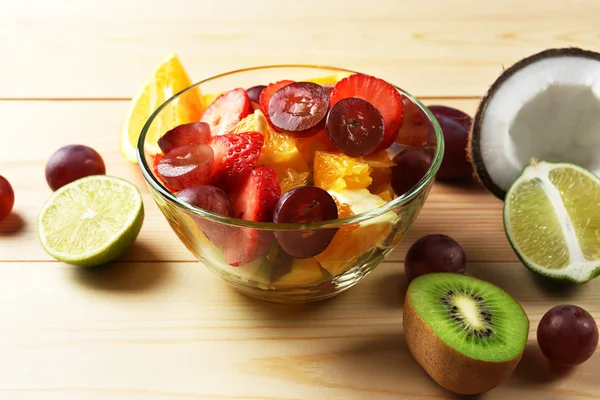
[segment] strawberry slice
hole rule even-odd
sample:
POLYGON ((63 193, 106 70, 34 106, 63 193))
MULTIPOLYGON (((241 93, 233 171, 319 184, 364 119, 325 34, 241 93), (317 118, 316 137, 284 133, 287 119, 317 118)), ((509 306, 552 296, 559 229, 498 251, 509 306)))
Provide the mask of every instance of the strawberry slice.
POLYGON ((356 97, 371 103, 381 114, 384 120, 385 134, 382 143, 375 151, 386 149, 393 143, 403 122, 404 109, 400 93, 392 85, 381 79, 372 76, 361 74, 354 74, 341 80, 336 84, 330 96, 330 105, 331 107, 339 101, 346 98, 356 97))
MULTIPOLYGON (((235 186, 230 192, 234 217, 241 218, 248 221, 263 222, 271 220, 275 206, 281 194, 281 190, 275 170, 270 166, 263 165, 254 168, 245 176, 237 180, 235 186)), ((231 266, 238 266, 253 260, 267 251, 274 238, 271 231, 262 231, 250 228, 236 228, 235 233, 230 240, 229 245, 224 250, 224 258, 231 266)))
POLYGON ((200 121, 209 124, 213 136, 223 135, 229 133, 237 124, 240 121, 252 112, 252 108, 250 100, 246 92, 243 88, 236 88, 217 97, 203 113, 200 121))
POLYGON ((264 143, 264 138, 262 134, 257 132, 245 132, 237 134, 230 133, 213 137, 211 145, 214 152, 214 160, 210 180, 211 183, 227 191, 234 181, 251 170, 254 164, 259 157, 264 143))
POLYGON ((295 82, 291 80, 282 80, 277 82, 272 83, 265 87, 262 91, 259 98, 260 106, 262 112, 265 116, 272 128, 278 132, 281 131, 273 125, 270 120, 268 116, 269 115, 268 111, 269 103, 271 99, 276 92, 283 87, 295 82))

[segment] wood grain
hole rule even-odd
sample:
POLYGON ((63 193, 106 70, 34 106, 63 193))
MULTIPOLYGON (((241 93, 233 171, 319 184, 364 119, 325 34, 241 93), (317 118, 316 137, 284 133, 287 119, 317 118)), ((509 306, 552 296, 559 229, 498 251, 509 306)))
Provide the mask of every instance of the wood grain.
MULTIPOLYGON (((332 300, 304 306, 283 306, 253 300, 236 292, 199 264, 161 263, 120 263, 87 272, 57 263, 0 263, 0 303, 7 305, 0 310, 0 394, 3 398, 62 399, 185 399, 189 398, 270 399, 454 398, 431 381, 412 359, 403 340, 401 322, 403 293, 407 287, 400 264, 386 264, 378 268, 358 286, 332 300)), ((544 288, 517 263, 470 263, 469 273, 505 287, 524 305, 532 324, 529 345, 523 361, 508 382, 486 395, 484 399, 502 399, 511 396, 521 399, 550 398, 599 398, 596 372, 600 366, 600 353, 578 368, 568 371, 553 371, 545 364, 536 347, 534 329, 549 305, 570 301, 586 307, 596 318, 600 317, 600 280, 568 293, 560 293, 544 288)))
POLYGON ((596 21, 600 12, 600 2, 593 0, 534 0, 530 1, 506 0, 482 4, 468 0, 456 0, 450 6, 446 0, 405 1, 385 0, 307 0, 300 2, 227 0, 213 1, 175 0, 156 7, 140 0, 124 1, 81 2, 76 0, 24 0, 0 2, 0 54, 6 55, 0 66, 0 98, 128 98, 135 94, 144 77, 168 52, 177 51, 195 81, 218 73, 249 66, 286 63, 328 64, 364 71, 389 80, 420 96, 482 96, 503 68, 526 56, 549 47, 577 46, 600 51, 600 29, 596 21))
POLYGON ((15 212, 0 225, 0 362, 0 399, 14 400, 361 399, 460 399, 437 386, 414 362, 402 337, 402 301, 407 286, 402 263, 408 245, 426 233, 447 233, 459 241, 467 251, 468 273, 503 287, 522 303, 531 321, 529 343, 522 362, 507 382, 480 399, 600 399, 600 352, 578 368, 560 369, 547 365, 535 342, 537 322, 550 307, 564 303, 579 304, 600 321, 600 278, 583 286, 560 288, 539 280, 519 263, 507 242, 501 223, 501 203, 475 183, 460 185, 436 184, 419 218, 396 250, 359 285, 334 299, 302 306, 284 306, 253 300, 235 291, 197 262, 177 239, 149 195, 137 166, 125 162, 118 149, 118 137, 131 97, 151 68, 169 52, 176 50, 194 80, 241 67, 278 63, 311 63, 335 65, 359 70, 385 78, 426 99, 427 104, 447 104, 473 114, 479 98, 507 64, 547 47, 578 46, 600 51, 600 2, 593 0, 507 0, 491 2, 429 0, 404 2, 390 0, 218 1, 174 0, 156 5, 139 1, 22 0, 0 2, 0 119, 0 174, 11 180, 16 192, 15 212), (40 247, 36 231, 36 215, 50 192, 44 177, 45 162, 56 149, 71 142, 91 145, 103 155, 108 173, 128 179, 142 189, 146 211, 145 224, 136 243, 121 261, 87 271, 53 261, 40 247))

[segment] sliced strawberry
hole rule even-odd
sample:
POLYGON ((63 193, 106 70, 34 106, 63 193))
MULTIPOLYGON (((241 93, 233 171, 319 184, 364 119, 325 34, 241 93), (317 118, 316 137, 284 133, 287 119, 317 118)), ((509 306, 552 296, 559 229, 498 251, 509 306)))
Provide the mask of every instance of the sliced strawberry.
MULTIPOLYGON (((233 216, 239 218, 250 221, 261 222, 270 221, 276 204, 281 194, 281 190, 275 170, 270 166, 263 165, 252 169, 248 174, 237 180, 235 186, 230 193, 233 209, 233 216)), ((250 228, 236 228, 235 235, 231 238, 229 246, 223 250, 225 259, 230 265, 238 266, 251 261, 267 251, 274 237, 271 231, 262 231, 250 228)))
POLYGON ((339 101, 346 98, 357 97, 370 103, 378 109, 384 119, 385 131, 384 139, 381 144, 375 151, 386 149, 393 143, 403 122, 404 109, 401 95, 395 87, 381 79, 362 74, 354 74, 339 81, 335 86, 331 94, 330 101, 331 107, 339 101))
POLYGON ((295 82, 291 80, 280 80, 282 81, 275 82, 270 84, 263 89, 260 95, 260 104, 261 110, 272 127, 278 132, 281 131, 273 125, 269 119, 268 115, 269 115, 268 111, 269 103, 275 92, 276 92, 283 87, 295 82))
POLYGON ((208 123, 210 126, 212 135, 216 136, 229 133, 237 124, 240 121, 252 112, 252 108, 250 100, 246 92, 243 88, 236 88, 217 97, 203 113, 200 121, 208 123))
POLYGON ((257 132, 244 132, 246 133, 232 134, 231 133, 213 137, 211 145, 214 152, 214 161, 210 181, 213 184, 227 191, 235 179, 249 172, 260 155, 264 142, 264 138, 262 134, 257 132))
POLYGON ((171 186, 166 183, 166 182, 158 172, 158 170, 157 170, 159 162, 164 156, 163 154, 156 154, 154 157, 153 163, 153 167, 152 168, 155 176, 163 185, 168 190, 173 193, 177 193, 177 190, 171 186))
POLYGON ((230 196, 232 203, 233 213, 233 217, 251 221, 260 222, 271 221, 274 207, 279 198, 281 191, 276 172, 271 166, 263 165, 255 167, 245 176, 235 182, 235 185, 230 192, 230 196))

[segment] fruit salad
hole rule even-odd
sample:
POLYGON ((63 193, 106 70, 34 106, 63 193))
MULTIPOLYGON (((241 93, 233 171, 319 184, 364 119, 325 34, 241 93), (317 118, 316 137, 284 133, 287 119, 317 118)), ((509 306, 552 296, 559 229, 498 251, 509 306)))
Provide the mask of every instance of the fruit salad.
MULTIPOLYGON (((382 206, 408 191, 424 177, 431 165, 435 144, 433 129, 422 111, 388 82, 372 76, 357 73, 344 76, 327 85, 316 80, 304 81, 281 80, 247 88, 233 88, 227 92, 202 96, 204 104, 199 120, 177 125, 163 134, 157 141, 159 150, 153 157, 153 171, 164 186, 181 200, 195 207, 224 216, 255 222, 302 224, 334 220, 359 214, 382 206)), ((388 236, 397 217, 395 213, 388 213, 372 220, 330 228, 307 230, 264 230, 235 227, 198 217, 192 225, 197 225, 195 240, 206 240, 212 244, 211 264, 218 261, 233 273, 264 285, 310 285, 328 280, 349 270, 363 253, 376 246, 388 236)), ((203 257, 207 257, 206 243, 202 243, 203 257)))

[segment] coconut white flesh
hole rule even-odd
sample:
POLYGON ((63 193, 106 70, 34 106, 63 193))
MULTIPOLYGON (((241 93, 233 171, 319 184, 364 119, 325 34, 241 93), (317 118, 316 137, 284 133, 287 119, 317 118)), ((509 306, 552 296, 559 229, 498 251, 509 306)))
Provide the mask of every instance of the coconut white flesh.
POLYGON ((559 56, 540 59, 518 70, 504 82, 490 100, 482 120, 480 135, 481 156, 489 176, 498 187, 506 191, 532 157, 553 162, 567 162, 579 165, 598 175, 600 171, 600 61, 574 56, 559 56))

